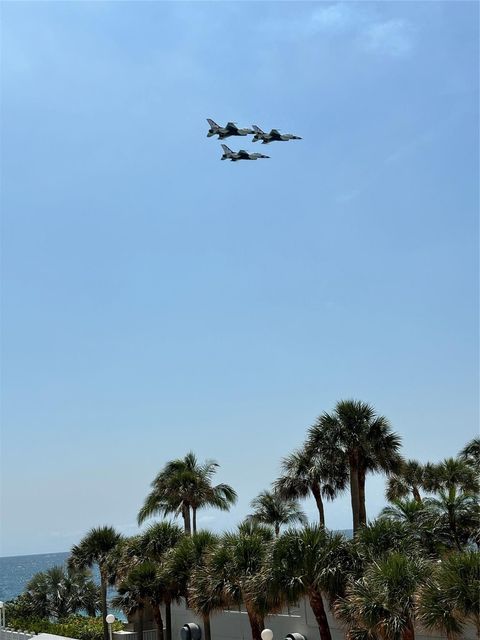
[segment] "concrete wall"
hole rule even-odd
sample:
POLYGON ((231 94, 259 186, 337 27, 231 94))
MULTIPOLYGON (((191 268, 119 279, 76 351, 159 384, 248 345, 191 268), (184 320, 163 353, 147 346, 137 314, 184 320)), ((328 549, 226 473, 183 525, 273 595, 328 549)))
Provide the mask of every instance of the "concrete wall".
MULTIPOLYGON (((319 640, 320 636, 314 615, 307 600, 302 600, 297 607, 276 615, 268 616, 265 620, 265 625, 273 631, 275 640, 283 640, 287 634, 295 632, 300 633, 310 640, 319 640)), ((251 631, 246 611, 231 610, 215 614, 211 619, 212 640, 251 640, 251 631)), ((173 640, 180 640, 180 630, 185 623, 196 622, 202 629, 202 621, 190 610, 183 605, 172 605, 172 634, 173 640)), ((332 640, 344 640, 345 632, 340 623, 328 612, 328 617, 332 636, 332 640)), ((444 640, 446 636, 436 633, 431 633, 418 629, 416 633, 416 640, 444 640)), ((478 640, 478 636, 473 628, 469 628, 461 640, 478 640)), ((146 611, 145 622, 145 629, 153 628, 154 624, 146 611)), ((144 631, 144 640, 155 640, 148 631, 144 631)), ((113 640, 138 640, 134 637, 122 638, 120 634, 113 640)))

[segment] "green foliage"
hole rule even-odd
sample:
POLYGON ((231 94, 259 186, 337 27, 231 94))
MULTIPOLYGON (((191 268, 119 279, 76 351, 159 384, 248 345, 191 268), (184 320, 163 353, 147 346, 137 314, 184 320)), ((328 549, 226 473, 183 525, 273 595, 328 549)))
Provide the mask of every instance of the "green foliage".
MULTIPOLYGON (((103 640, 103 622, 101 618, 77 616, 71 616, 53 623, 47 619, 35 618, 36 617, 26 618, 18 617, 8 618, 8 627, 18 630, 23 630, 36 633, 46 633, 73 638, 80 640, 103 640)), ((119 621, 113 622, 113 630, 116 631, 123 629, 123 624, 119 621)))

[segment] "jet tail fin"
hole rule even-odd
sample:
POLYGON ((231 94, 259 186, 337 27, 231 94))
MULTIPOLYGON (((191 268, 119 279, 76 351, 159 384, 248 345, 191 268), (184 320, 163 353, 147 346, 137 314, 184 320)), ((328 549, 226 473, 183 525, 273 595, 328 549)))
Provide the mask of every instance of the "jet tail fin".
POLYGON ((219 128, 219 126, 216 122, 211 119, 207 118, 207 121, 211 128, 219 128))
POLYGON ((264 132, 256 125, 252 125, 252 129, 257 133, 263 134, 264 132))
POLYGON ((231 149, 226 145, 225 144, 221 144, 222 150, 223 148, 224 153, 228 154, 229 153, 233 153, 231 149))

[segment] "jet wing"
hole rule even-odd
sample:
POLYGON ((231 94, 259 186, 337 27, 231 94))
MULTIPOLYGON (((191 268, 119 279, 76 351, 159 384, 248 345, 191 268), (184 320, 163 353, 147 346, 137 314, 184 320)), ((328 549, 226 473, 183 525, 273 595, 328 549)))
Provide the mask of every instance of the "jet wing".
POLYGON ((238 128, 235 123, 231 122, 228 122, 225 127, 229 132, 237 132, 238 130, 238 128))
POLYGON ((248 159, 250 158, 250 154, 245 150, 242 149, 237 152, 237 156, 242 159, 248 159))
POLYGON ((279 139, 281 135, 279 131, 276 129, 272 129, 269 134, 272 139, 279 139))

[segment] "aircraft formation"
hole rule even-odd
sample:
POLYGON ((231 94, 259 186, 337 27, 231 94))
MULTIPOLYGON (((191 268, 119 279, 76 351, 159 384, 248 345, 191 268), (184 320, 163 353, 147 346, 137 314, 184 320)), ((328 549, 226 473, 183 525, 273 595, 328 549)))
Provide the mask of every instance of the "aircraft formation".
MULTIPOLYGON (((264 132, 257 125, 252 125, 252 129, 246 128, 239 128, 234 122, 228 122, 224 128, 211 119, 207 118, 208 123, 210 127, 206 137, 211 137, 217 135, 220 141, 232 136, 242 136, 253 135, 252 142, 260 141, 264 144, 268 144, 275 141, 285 141, 302 139, 301 137, 291 134, 281 134, 277 129, 273 129, 268 133, 264 132)), ((233 161, 246 160, 256 160, 260 158, 268 158, 271 157, 260 153, 250 153, 242 149, 238 151, 232 151, 226 144, 222 144, 223 154, 220 160, 229 160, 233 161)))

